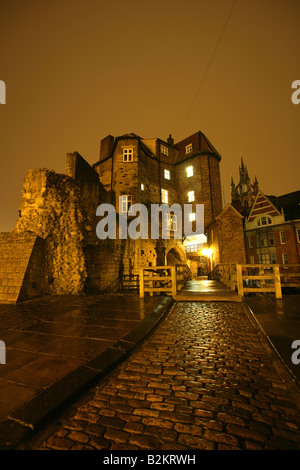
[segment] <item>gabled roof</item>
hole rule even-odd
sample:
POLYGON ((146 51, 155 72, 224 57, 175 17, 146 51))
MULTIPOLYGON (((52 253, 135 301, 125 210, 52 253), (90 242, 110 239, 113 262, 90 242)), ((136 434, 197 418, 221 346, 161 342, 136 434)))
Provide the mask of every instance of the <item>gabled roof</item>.
POLYGON ((276 216, 281 215, 281 213, 271 201, 271 200, 260 191, 259 191, 256 197, 254 202, 247 220, 247 222, 252 222, 256 217, 260 215, 267 214, 273 217, 276 216))
POLYGON ((214 225, 215 222, 219 219, 221 219, 228 210, 228 209, 232 209, 233 212, 242 219, 243 219, 243 215, 230 203, 228 203, 219 215, 212 221, 207 225, 207 229, 208 228, 214 225))
POLYGON ((174 163, 176 164, 187 159, 200 154, 211 154, 217 156, 221 161, 221 156, 219 153, 211 143, 207 137, 200 131, 199 131, 194 134, 186 138, 181 141, 176 143, 175 146, 178 150, 178 155, 174 163), (186 150, 185 147, 190 144, 193 144, 193 152, 186 154, 186 150))

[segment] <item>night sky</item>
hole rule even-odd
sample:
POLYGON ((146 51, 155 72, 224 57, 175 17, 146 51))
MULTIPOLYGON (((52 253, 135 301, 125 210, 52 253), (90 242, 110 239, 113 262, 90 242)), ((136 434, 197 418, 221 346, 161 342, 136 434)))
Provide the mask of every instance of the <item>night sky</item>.
POLYGON ((279 196, 299 189, 300 157, 300 106, 291 102, 293 80, 300 80, 300 0, 128 0, 50 0, 0 0, 0 79, 6 83, 6 105, 0 105, 0 149, 1 165, 0 196, 1 206, 0 231, 11 231, 17 220, 23 182, 29 168, 46 168, 61 173, 65 172, 66 154, 77 150, 91 165, 99 158, 100 140, 109 134, 116 136, 133 132, 143 137, 167 139, 170 134, 178 141, 200 130, 205 134, 222 156, 221 174, 226 203, 230 202, 230 177, 237 183, 241 153, 251 178, 257 176, 262 192, 279 196))

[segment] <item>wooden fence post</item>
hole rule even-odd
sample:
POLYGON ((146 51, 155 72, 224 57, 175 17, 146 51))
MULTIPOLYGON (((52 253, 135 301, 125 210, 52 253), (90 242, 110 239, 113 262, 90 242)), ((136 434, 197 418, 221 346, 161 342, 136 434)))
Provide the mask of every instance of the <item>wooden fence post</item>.
POLYGON ((144 298, 144 271, 142 268, 140 271, 140 298, 144 298))
POLYGON ((243 283, 242 274, 242 265, 238 264, 236 266, 237 277, 237 281, 238 293, 240 296, 244 297, 243 283))
POLYGON ((273 269, 274 275, 275 291, 276 299, 282 299, 282 291, 281 286, 280 273, 279 266, 274 266, 273 269))
POLYGON ((171 267, 172 283, 172 295, 173 297, 176 296, 177 292, 177 286, 176 265, 171 267))

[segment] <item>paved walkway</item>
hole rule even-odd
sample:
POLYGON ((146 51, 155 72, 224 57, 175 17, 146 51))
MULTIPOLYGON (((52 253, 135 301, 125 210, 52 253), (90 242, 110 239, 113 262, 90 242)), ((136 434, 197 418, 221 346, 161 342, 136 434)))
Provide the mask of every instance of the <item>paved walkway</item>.
POLYGON ((0 450, 15 445, 31 431, 39 428, 53 411, 63 406, 77 393, 94 383, 102 377, 134 348, 158 322, 171 302, 170 297, 148 297, 144 300, 135 295, 106 294, 98 296, 69 296, 47 297, 14 305, 0 305, 0 340, 6 344, 6 364, 0 364, 0 450))
POLYGON ((181 290, 174 298, 177 301, 221 301, 242 302, 242 297, 223 284, 215 280, 192 280, 187 282, 181 290))
POLYGON ((200 449, 211 450, 238 449, 257 450, 300 449, 300 413, 296 405, 300 393, 289 386, 289 376, 269 346, 243 303, 237 302, 177 302, 149 338, 124 362, 101 382, 63 417, 36 437, 26 448, 43 449, 82 449, 137 450, 141 449, 160 450, 190 450, 200 449))
POLYGON ((255 296, 250 296, 245 298, 245 302, 253 313, 264 333, 272 345, 284 362, 297 382, 300 384, 300 364, 294 364, 291 359, 292 353, 296 351, 291 348, 292 343, 300 339, 300 295, 284 295, 282 299, 275 299, 274 295, 264 296, 260 294, 255 296))

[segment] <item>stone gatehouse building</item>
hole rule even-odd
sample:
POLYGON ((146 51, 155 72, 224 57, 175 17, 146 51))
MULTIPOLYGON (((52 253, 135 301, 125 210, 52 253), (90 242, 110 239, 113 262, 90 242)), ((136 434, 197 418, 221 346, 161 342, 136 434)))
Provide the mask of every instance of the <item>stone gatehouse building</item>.
MULTIPOLYGON (((205 270, 206 262, 201 255, 199 249, 205 241, 203 234, 194 234, 189 238, 176 239, 172 234, 177 221, 171 214, 166 222, 170 231, 170 239, 99 239, 96 234, 98 219, 96 212, 98 206, 103 203, 113 204, 118 214, 127 213, 132 204, 140 203, 148 207, 152 204, 192 204, 191 222, 196 204, 204 204, 204 232, 222 215, 222 220, 233 216, 231 211, 223 210, 222 203, 220 171, 221 156, 204 134, 200 131, 175 144, 171 134, 165 141, 159 138, 145 139, 132 133, 116 137, 109 135, 101 140, 99 159, 92 166, 77 152, 67 154, 65 175, 46 169, 29 170, 24 182, 18 220, 12 233, 0 233, 0 302, 15 302, 43 295, 76 294, 85 291, 95 293, 117 289, 124 275, 137 275, 142 267, 162 265, 188 264, 194 276, 205 270)), ((228 238, 231 232, 230 221, 222 225, 222 235, 228 238)), ((235 218, 235 233, 242 232, 243 228, 241 218, 235 218)), ((237 252, 246 248, 237 246, 237 252)))

